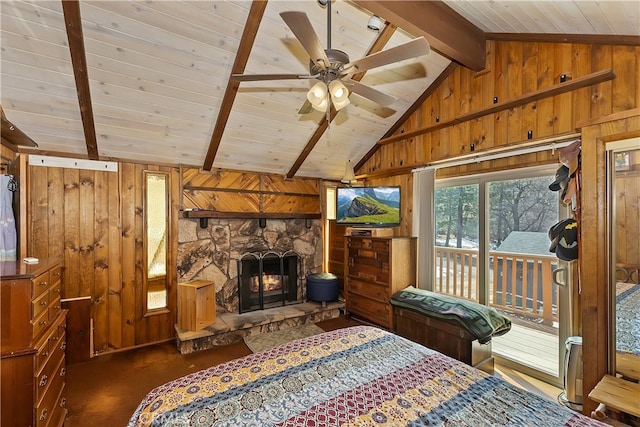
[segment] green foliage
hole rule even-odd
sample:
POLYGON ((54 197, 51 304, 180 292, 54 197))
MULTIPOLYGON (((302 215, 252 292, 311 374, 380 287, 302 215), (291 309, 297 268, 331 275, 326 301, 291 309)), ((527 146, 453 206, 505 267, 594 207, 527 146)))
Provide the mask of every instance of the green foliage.
MULTIPOLYGON (((512 231, 546 232, 557 221, 558 203, 558 193, 550 191, 548 187, 553 177, 536 177, 492 182, 488 184, 489 202, 489 238, 493 247, 497 247, 512 231)), ((460 247, 460 238, 478 242, 479 208, 479 184, 468 185, 438 188, 435 193, 435 231, 439 240, 444 240, 446 245, 460 247)))

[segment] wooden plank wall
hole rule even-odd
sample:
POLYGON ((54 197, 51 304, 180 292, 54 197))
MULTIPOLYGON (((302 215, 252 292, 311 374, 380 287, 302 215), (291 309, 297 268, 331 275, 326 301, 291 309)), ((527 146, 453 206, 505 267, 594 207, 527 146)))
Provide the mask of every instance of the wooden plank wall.
MULTIPOLYGON (((143 188, 143 170, 169 171, 171 212, 177 212, 179 207, 179 171, 175 168, 127 163, 120 163, 118 173, 64 168, 30 166, 28 179, 30 192, 29 205, 29 255, 41 258, 62 255, 64 268, 63 283, 63 298, 91 296, 94 325, 94 348, 96 352, 114 350, 172 338, 175 334, 176 278, 175 269, 169 268, 169 312, 144 317, 144 280, 143 225, 144 221, 143 188)), ((177 248, 177 237, 169 238, 170 265, 174 265, 177 248)), ((170 236, 177 236, 177 214, 170 217, 170 236)))
MULTIPOLYGON (((408 166, 420 167, 435 161, 471 153, 471 145, 474 152, 508 146, 516 146, 530 142, 527 133, 531 130, 533 140, 577 133, 576 122, 640 107, 640 46, 626 46, 549 43, 487 41, 487 69, 477 73, 459 66, 405 123, 396 133, 407 132, 452 119, 461 114, 488 108, 494 103, 494 96, 500 102, 559 84, 561 75, 566 75, 568 79, 581 77, 597 71, 612 69, 617 76, 614 80, 548 98, 427 133, 381 146, 358 170, 356 174, 373 174, 381 177, 367 180, 367 184, 389 185, 397 180, 392 169, 404 167, 407 185, 412 185, 408 166)), ((557 153, 543 152, 441 169, 436 173, 439 178, 558 162, 557 153)), ((402 231, 411 230, 411 215, 403 216, 402 231)), ((403 197, 403 204, 410 207, 413 200, 403 197)), ((403 194, 410 195, 403 185, 403 194)))
POLYGON ((182 172, 183 188, 183 208, 195 208, 234 213, 259 213, 282 214, 292 213, 321 214, 320 197, 320 179, 300 178, 287 179, 279 175, 225 170, 220 170, 209 172, 193 168, 185 168, 182 172))

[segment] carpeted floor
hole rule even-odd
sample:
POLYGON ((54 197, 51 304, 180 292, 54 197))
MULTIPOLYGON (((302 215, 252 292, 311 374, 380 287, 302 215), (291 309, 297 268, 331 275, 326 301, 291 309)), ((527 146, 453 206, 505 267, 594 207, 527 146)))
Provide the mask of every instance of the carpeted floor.
POLYGON ((267 333, 245 336, 244 341, 245 343, 254 354, 288 342, 325 332, 325 330, 313 324, 305 324, 294 327, 267 333))

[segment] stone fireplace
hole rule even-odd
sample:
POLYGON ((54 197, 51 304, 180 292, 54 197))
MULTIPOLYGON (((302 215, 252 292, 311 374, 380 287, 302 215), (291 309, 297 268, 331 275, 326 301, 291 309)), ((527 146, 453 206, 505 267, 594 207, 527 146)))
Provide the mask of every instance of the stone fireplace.
POLYGON ((251 253, 243 254, 241 258, 237 260, 239 308, 240 313, 277 307, 301 302, 302 290, 301 281, 297 272, 302 271, 298 255, 291 251, 280 253, 270 251, 265 253, 251 253))
MULTIPOLYGON (((303 285, 306 276, 322 270, 322 233, 320 220, 290 219, 268 219, 262 228, 258 219, 209 219, 206 228, 201 228, 199 220, 181 218, 178 222, 179 229, 177 263, 179 283, 200 279, 214 281, 216 290, 216 304, 218 313, 237 313, 241 311, 238 281, 239 271, 245 269, 241 262, 246 254, 272 254, 277 260, 278 270, 275 275, 279 274, 280 255, 284 254, 297 255, 296 267, 286 267, 296 272, 295 291, 290 287, 285 305, 290 305, 290 298, 295 294, 295 301, 306 302, 306 291, 303 285)), ((268 256, 268 269, 272 269, 272 259, 268 256)))

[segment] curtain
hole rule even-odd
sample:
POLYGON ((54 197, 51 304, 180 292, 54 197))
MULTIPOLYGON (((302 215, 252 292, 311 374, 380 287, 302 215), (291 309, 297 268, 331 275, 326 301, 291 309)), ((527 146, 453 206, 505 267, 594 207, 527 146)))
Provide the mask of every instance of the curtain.
POLYGON ((434 209, 435 169, 427 169, 414 172, 413 183, 413 215, 412 222, 413 226, 412 235, 417 237, 417 267, 418 265, 417 278, 418 288, 429 290, 433 290, 435 261, 434 256, 434 228, 434 209))
POLYGON ((16 261, 16 248, 17 240, 15 222, 12 203, 15 182, 12 175, 0 175, 0 190, 1 194, 0 205, 0 261, 16 261))

